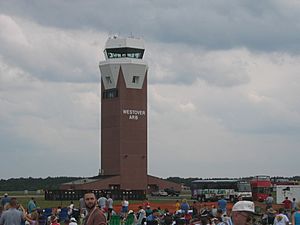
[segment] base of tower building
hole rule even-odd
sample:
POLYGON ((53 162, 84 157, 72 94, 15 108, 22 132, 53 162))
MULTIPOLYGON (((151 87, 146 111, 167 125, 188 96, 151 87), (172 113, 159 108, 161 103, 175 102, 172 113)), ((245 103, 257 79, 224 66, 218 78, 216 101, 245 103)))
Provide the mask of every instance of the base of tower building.
POLYGON ((151 175, 147 175, 147 187, 137 189, 136 182, 140 182, 137 180, 130 181, 132 182, 132 188, 127 186, 126 188, 122 188, 121 178, 119 175, 113 176, 109 176, 99 175, 99 176, 77 180, 71 182, 65 183, 60 185, 60 190, 69 190, 67 191, 76 190, 124 190, 128 191, 133 190, 138 191, 142 191, 146 194, 149 194, 154 191, 162 190, 167 189, 171 189, 175 191, 181 191, 181 184, 176 183, 164 180, 160 178, 151 175))

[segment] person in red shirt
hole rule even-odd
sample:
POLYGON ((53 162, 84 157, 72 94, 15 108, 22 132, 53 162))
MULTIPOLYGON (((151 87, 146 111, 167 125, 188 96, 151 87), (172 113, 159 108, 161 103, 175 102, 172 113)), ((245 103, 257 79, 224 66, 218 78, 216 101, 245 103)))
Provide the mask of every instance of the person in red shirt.
POLYGON ((292 204, 291 200, 287 199, 289 198, 287 196, 284 201, 282 203, 284 204, 284 208, 287 210, 291 210, 292 204))

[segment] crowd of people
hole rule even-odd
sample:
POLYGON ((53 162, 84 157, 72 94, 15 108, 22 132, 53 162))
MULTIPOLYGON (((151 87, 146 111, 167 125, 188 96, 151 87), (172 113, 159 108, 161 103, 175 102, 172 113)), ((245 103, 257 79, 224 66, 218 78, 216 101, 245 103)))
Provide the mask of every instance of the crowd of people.
MULTIPOLYGON (((40 209, 37 205, 35 198, 33 197, 29 200, 26 207, 23 207, 18 201, 16 197, 9 197, 7 193, 6 192, 1 199, 0 212, 0 225, 62 225, 58 222, 62 222, 66 225, 77 225, 77 220, 73 217, 71 217, 72 211, 72 202, 68 209, 69 216, 64 219, 63 221, 59 221, 59 217, 58 216, 61 210, 61 207, 53 208, 47 217, 45 219, 45 210, 40 209)), ((73 206, 74 208, 74 203, 73 206)))
POLYGON ((41 223, 40 216, 45 215, 44 211, 38 208, 35 199, 31 198, 25 208, 19 204, 15 197, 10 197, 6 194, 1 198, 0 225, 19 225, 23 224, 32 225, 76 225, 80 224, 87 225, 104 225, 108 224, 115 225, 173 225, 177 224, 182 225, 188 224, 197 225, 266 225, 300 225, 300 202, 297 203, 295 198, 291 202, 287 197, 283 202, 284 208, 274 209, 274 198, 270 195, 265 201, 266 209, 258 215, 255 211, 255 206, 253 202, 241 200, 235 203, 232 207, 228 207, 227 201, 222 197, 216 204, 204 205, 196 201, 190 203, 185 199, 177 200, 171 210, 167 209, 161 209, 160 207, 152 208, 150 202, 146 200, 134 211, 129 205, 128 199, 124 198, 121 202, 121 209, 119 213, 114 210, 114 202, 111 196, 102 195, 97 199, 94 193, 86 193, 83 198, 79 199, 79 206, 78 210, 72 200, 66 210, 67 215, 62 221, 59 216, 62 210, 60 207, 55 208, 48 214, 46 219, 41 223))
POLYGON ((36 209, 37 209, 36 204, 34 198, 33 199, 32 197, 28 203, 26 210, 22 205, 20 205, 15 197, 9 197, 7 193, 6 192, 1 200, 0 217, 0 224, 3 225, 14 225, 25 224, 36 225, 38 224, 39 214, 36 209))
POLYGON ((295 198, 292 199, 292 201, 287 197, 286 196, 283 202, 282 201, 283 207, 276 210, 273 207, 274 203, 274 199, 270 193, 269 195, 265 201, 266 205, 266 209, 265 212, 262 217, 262 224, 265 225, 286 225, 290 224, 295 225, 300 225, 300 202, 296 202, 295 198))

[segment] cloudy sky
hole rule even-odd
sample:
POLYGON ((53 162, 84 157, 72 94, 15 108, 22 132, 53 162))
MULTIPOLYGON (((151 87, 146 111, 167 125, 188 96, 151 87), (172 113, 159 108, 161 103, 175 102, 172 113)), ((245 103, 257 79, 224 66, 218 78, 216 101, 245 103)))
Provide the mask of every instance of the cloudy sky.
POLYGON ((150 174, 162 177, 176 176, 189 177, 235 177, 261 174, 291 176, 299 174, 300 140, 300 2, 295 0, 251 0, 247 1, 233 0, 193 0, 189 1, 171 0, 67 1, 56 0, 48 1, 31 0, 27 1, 0 1, 0 178, 16 177, 79 176, 95 176, 99 168, 99 76, 98 62, 104 59, 103 50, 107 38, 112 35, 128 36, 132 34, 145 40, 146 48, 145 58, 149 65, 149 92, 148 97, 149 123, 148 166, 150 174))

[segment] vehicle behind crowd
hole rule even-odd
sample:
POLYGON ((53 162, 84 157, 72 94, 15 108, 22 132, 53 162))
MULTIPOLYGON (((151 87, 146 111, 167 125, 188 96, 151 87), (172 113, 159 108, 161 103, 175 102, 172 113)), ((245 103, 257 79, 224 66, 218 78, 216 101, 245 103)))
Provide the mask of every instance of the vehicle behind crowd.
POLYGON ((217 201, 222 197, 229 201, 234 202, 239 199, 248 200, 252 200, 252 194, 250 184, 248 181, 234 180, 196 180, 192 182, 191 187, 192 199, 196 199, 201 202, 212 201, 217 201))
POLYGON ((268 176, 264 176, 260 175, 262 176, 255 176, 250 182, 251 187, 253 195, 253 200, 258 201, 265 201, 271 192, 272 183, 270 177, 268 176))

